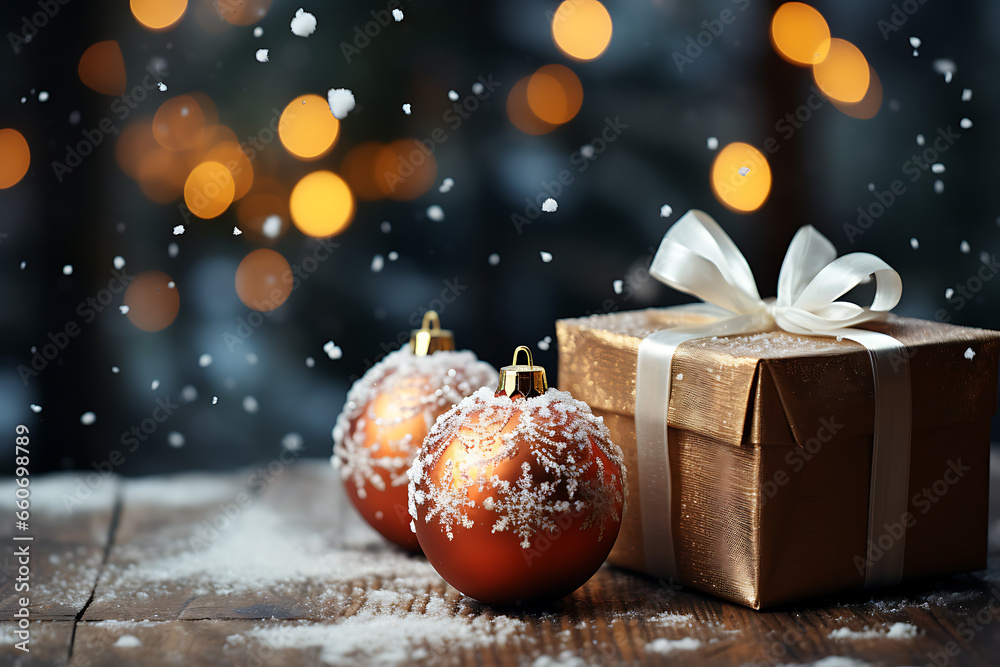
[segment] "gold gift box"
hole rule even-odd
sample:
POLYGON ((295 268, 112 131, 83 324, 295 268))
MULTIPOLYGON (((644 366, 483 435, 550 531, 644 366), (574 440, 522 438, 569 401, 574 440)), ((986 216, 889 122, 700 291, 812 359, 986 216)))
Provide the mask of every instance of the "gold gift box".
MULTIPOLYGON (((873 372, 869 353, 862 345, 843 339, 799 335, 776 331, 753 335, 702 338, 682 344, 674 355, 668 420, 672 531, 679 583, 756 609, 863 587, 867 546, 874 410, 873 372)), ((990 421, 996 409, 1000 333, 889 315, 884 321, 866 323, 863 328, 890 334, 906 346, 912 389, 912 437, 908 496, 912 521, 905 531, 904 580, 981 569, 986 566, 990 421)), ((604 421, 624 454, 630 477, 626 512, 610 563, 645 573, 645 564, 634 416, 636 369, 639 344, 650 332, 675 326, 705 323, 705 318, 675 309, 650 309, 557 321, 560 388, 587 402, 604 421)))

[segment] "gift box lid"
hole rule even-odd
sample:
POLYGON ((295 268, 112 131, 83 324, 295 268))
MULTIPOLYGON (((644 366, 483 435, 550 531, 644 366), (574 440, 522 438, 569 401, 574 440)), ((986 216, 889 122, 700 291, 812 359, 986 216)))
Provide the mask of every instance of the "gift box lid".
MULTIPOLYGON (((872 434, 874 419, 874 390, 870 354, 862 345, 846 339, 800 335, 776 330, 736 336, 708 336, 679 345, 674 358, 668 422, 669 427, 703 433, 729 444, 802 444, 815 433, 816 420, 830 413, 855 415, 843 436, 872 434)), ((865 323, 859 327, 891 335, 906 346, 906 359, 900 358, 898 367, 908 360, 912 388, 912 429, 937 428, 991 418, 995 411, 997 398, 996 371, 1000 357, 1000 336, 998 332, 888 315, 884 320, 865 323)), ((558 320, 559 386, 593 407, 623 415, 634 416, 636 365, 641 339, 656 330, 711 321, 697 303, 689 307, 641 310, 558 320)))

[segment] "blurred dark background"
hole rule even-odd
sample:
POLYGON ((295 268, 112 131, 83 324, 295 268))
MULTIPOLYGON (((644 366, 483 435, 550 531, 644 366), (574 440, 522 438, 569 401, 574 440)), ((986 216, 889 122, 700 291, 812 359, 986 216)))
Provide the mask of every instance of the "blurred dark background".
MULTIPOLYGON (((402 341, 427 307, 436 307, 459 343, 500 367, 516 345, 530 344, 538 362, 556 371, 555 319, 690 301, 647 278, 644 269, 666 228, 689 208, 703 208, 716 218, 744 251, 764 296, 774 294, 781 258, 797 226, 811 222, 844 253, 857 250, 878 254, 901 273, 905 292, 896 314, 999 329, 1000 279, 969 283, 976 276, 994 275, 1000 220, 996 196, 1000 4, 993 2, 819 2, 833 35, 856 44, 878 75, 884 93, 874 118, 858 119, 819 97, 790 137, 781 120, 815 96, 810 70, 783 61, 769 42, 768 25, 780 2, 756 0, 605 2, 615 29, 608 49, 585 63, 568 57, 554 44, 550 23, 558 1, 400 2, 405 19, 379 27, 360 49, 357 32, 397 3, 315 0, 309 5, 275 1, 261 19, 244 26, 227 23, 214 0, 191 0, 178 25, 158 33, 143 28, 125 2, 42 1, 2 3, 0 127, 20 131, 30 148, 31 165, 21 182, 0 191, 0 387, 0 430, 13 446, 15 424, 28 424, 33 436, 32 471, 92 467, 163 404, 176 406, 115 470, 128 474, 235 467, 271 457, 299 435, 305 456, 328 456, 330 432, 352 380, 402 341), (434 186, 414 200, 359 201, 351 226, 331 240, 340 245, 244 340, 238 327, 253 314, 233 289, 237 266, 248 252, 268 246, 299 266, 318 246, 285 219, 275 240, 239 220, 239 201, 214 220, 187 219, 180 199, 156 202, 120 167, 115 142, 132 123, 147 123, 163 102, 179 94, 203 93, 239 140, 258 136, 297 95, 351 88, 357 100, 329 154, 314 162, 297 160, 274 138, 252 159, 254 182, 285 193, 316 168, 340 172, 351 149, 364 143, 447 135, 435 148, 434 186), (507 98, 517 81, 552 63, 567 65, 579 78, 585 95, 578 115, 542 135, 524 133, 508 117, 507 98), (121 293, 88 322, 78 308, 110 285, 116 255, 125 259, 126 276, 157 269, 176 282, 181 308, 170 325, 157 333, 143 332, 119 311, 121 293), (709 177, 721 148, 736 140, 762 148, 773 137, 779 149, 767 155, 774 181, 767 202, 751 213, 730 212, 714 195, 709 177), (116 99, 82 84, 77 65, 88 47, 105 39, 120 44, 129 92, 155 79, 168 88, 148 90, 122 118, 116 99), (912 182, 905 163, 948 127, 959 136, 940 157, 944 173, 923 172, 912 182), (103 123, 111 129, 61 182, 52 166, 103 123), (861 236, 846 229, 898 178, 906 187, 861 236), (466 100, 478 78, 498 84, 455 128, 449 89, 466 100), (80 329, 36 375, 19 369, 72 322, 80 329), (573 177, 556 196, 559 211, 528 217, 526 199, 540 203, 564 169, 573 177), (317 17, 318 27, 308 39, 291 34, 288 23, 300 5, 317 17), (581 160, 580 148, 595 141, 610 123, 621 130, 601 151, 581 160), (687 51, 727 10, 733 18, 699 50, 687 51), (332 339, 343 353, 333 360, 322 349, 332 339), (445 212, 443 221, 426 212, 435 203, 445 212), (269 48, 269 63, 254 59, 260 48, 269 48), (964 285, 970 298, 945 297, 964 285), (455 180, 450 192, 438 192, 445 177, 455 180), (679 66, 675 53, 697 56, 679 66)), ((13 468, 13 454, 0 464, 5 473, 13 468)))

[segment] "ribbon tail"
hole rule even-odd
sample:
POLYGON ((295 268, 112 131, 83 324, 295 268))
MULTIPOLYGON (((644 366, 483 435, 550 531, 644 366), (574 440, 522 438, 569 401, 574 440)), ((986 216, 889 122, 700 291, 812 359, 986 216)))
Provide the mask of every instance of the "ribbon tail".
POLYGON ((911 386, 907 351, 904 345, 891 336, 867 330, 847 329, 835 333, 863 345, 871 355, 874 385, 875 413, 867 538, 865 560, 865 588, 896 585, 902 580, 908 507, 911 439, 911 386))
POLYGON ((676 577, 677 573, 672 521, 672 488, 669 461, 668 415, 672 377, 672 362, 674 354, 681 343, 706 336, 735 335, 763 329, 761 315, 743 315, 701 325, 660 330, 645 337, 640 343, 637 363, 635 417, 638 459, 638 481, 646 573, 664 578, 676 577))

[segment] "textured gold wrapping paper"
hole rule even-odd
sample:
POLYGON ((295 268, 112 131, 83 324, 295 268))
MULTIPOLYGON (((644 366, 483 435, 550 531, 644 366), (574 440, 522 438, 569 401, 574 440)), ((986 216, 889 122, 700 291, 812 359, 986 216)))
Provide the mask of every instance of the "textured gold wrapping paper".
MULTIPOLYGON (((680 583, 756 609, 864 586, 874 410, 872 369, 868 350, 852 341, 777 332, 696 340, 681 345, 675 354, 668 420, 674 542, 680 583)), ((986 562, 990 419, 996 410, 1000 333, 893 316, 862 326, 894 337, 907 346, 912 386, 912 441, 908 495, 914 524, 906 530, 904 579, 982 569, 986 562)), ((603 416, 630 469, 628 506, 610 562, 640 572, 645 569, 634 416, 636 366, 640 340, 655 330, 705 321, 667 308, 558 320, 559 387, 590 404, 596 414, 603 416)))

